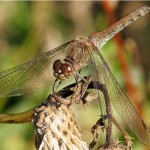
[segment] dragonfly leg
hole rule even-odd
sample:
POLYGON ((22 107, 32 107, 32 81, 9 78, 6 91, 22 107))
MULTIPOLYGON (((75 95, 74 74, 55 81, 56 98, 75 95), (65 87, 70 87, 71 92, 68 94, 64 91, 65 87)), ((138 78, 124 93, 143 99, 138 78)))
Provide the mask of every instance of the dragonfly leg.
POLYGON ((82 98, 86 92, 86 91, 85 89, 83 93, 82 91, 82 95, 79 95, 81 90, 82 90, 82 85, 80 81, 79 84, 80 85, 73 87, 73 91, 74 91, 70 99, 67 99, 59 96, 55 94, 52 95, 54 98, 56 100, 62 104, 69 105, 71 105, 73 103, 79 103, 82 98))
MULTIPOLYGON (((82 85, 80 84, 84 84, 85 81, 86 83, 86 79, 84 77, 80 76, 80 74, 81 70, 79 70, 77 74, 73 77, 75 77, 75 80, 76 84, 75 89, 77 89, 81 92, 77 94, 80 95, 80 99, 81 99, 82 95, 81 97, 82 94, 83 96, 81 88, 82 85), (80 78, 82 83, 79 83, 79 78, 80 78), (78 86, 79 86, 79 87, 78 88, 78 86)), ((78 104, 80 100, 79 101, 74 102, 72 103, 77 103, 78 104)), ((76 93, 77 93, 77 92, 76 91, 76 93)), ((73 99, 72 98, 72 100, 73 100, 73 99)))
POLYGON ((54 99, 62 104, 70 106, 68 105, 71 105, 71 100, 64 98, 61 97, 56 95, 57 94, 54 94, 52 95, 54 99))
POLYGON ((83 98, 90 83, 92 79, 90 75, 86 77, 86 80, 84 77, 84 80, 82 80, 79 82, 78 83, 75 87, 72 88, 74 92, 71 98, 72 103, 74 103, 78 104, 82 98, 83 98))
POLYGON ((81 70, 79 70, 77 74, 73 77, 75 77, 76 84, 78 84, 79 79, 81 70))
POLYGON ((55 79, 53 86, 53 93, 55 93, 55 87, 56 83, 58 80, 59 79, 55 79))
POLYGON ((62 82, 63 81, 59 81, 59 82, 56 88, 55 92, 57 92, 58 89, 62 82))
POLYGON ((54 82, 53 87, 53 93, 56 93, 58 89, 58 88, 62 82, 63 81, 59 81, 58 85, 57 86, 55 90, 56 83, 58 80, 57 78, 54 82))
POLYGON ((89 101, 89 99, 93 97, 93 99, 94 97, 95 99, 94 94, 91 94, 86 91, 90 83, 92 78, 90 77, 92 76, 88 76, 87 78, 86 76, 84 80, 86 81, 80 80, 82 81, 77 82, 79 83, 74 85, 76 86, 72 85, 70 88, 69 86, 63 89, 62 91, 68 93, 66 92, 71 91, 74 93, 70 94, 71 96, 71 98, 69 99, 67 99, 60 96, 64 93, 60 93, 58 92, 57 94, 53 94, 54 98, 54 99, 63 104, 68 105, 72 105, 70 104, 74 103, 78 104, 82 98, 87 100, 85 101, 89 101))

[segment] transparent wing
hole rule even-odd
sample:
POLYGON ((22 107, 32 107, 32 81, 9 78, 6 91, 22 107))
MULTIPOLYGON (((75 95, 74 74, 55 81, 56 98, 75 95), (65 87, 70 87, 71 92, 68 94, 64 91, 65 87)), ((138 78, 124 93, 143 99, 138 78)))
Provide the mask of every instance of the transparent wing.
MULTIPOLYGON (((150 11, 150 7, 145 6, 136 10, 116 23, 105 30, 101 32, 95 33, 90 36, 89 35, 89 40, 98 48, 95 53, 93 51, 90 55, 90 52, 94 50, 89 50, 89 55, 91 57, 90 61, 91 61, 89 69, 92 70, 91 73, 93 77, 93 79, 105 84, 108 91, 111 102, 118 113, 121 117, 128 125, 131 129, 141 141, 145 144, 150 144, 150 137, 147 131, 146 126, 141 118, 130 101, 129 99, 122 90, 120 86, 114 77, 111 71, 99 50, 105 43, 120 31, 130 24, 134 22, 134 21, 148 13, 150 11)), ((99 102, 102 110, 103 113, 104 111, 104 102, 103 95, 99 102)))
MULTIPOLYGON (((121 117, 128 125, 131 129, 136 135, 140 140, 142 142, 147 145, 150 144, 150 135, 149 135, 144 122, 134 107, 129 99, 125 94, 116 80, 113 75, 105 60, 98 49, 97 48, 96 52, 92 52, 91 55, 91 65, 90 69, 95 70, 91 72, 93 77, 94 78, 98 81, 106 85, 107 89, 109 94, 110 100, 113 106, 118 113, 121 117)), ((104 103, 103 102, 99 102, 102 103, 104 103)), ((101 101, 101 99, 99 100, 101 101)))
POLYGON ((53 62, 60 57, 62 57, 61 58, 65 56, 65 49, 68 45, 71 42, 69 42, 62 45, 60 46, 47 52, 32 60, 23 64, 13 68, 0 73, 0 97, 12 96, 21 95, 27 93, 29 93, 39 91, 50 89, 52 89, 53 83, 55 79, 54 75, 53 74, 53 62))

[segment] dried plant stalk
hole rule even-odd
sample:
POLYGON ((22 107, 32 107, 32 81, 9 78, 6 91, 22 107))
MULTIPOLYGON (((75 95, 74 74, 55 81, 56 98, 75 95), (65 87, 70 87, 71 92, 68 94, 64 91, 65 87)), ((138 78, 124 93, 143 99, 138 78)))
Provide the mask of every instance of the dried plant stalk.
POLYGON ((41 104, 36 110, 33 121, 36 129, 36 135, 35 144, 37 149, 40 150, 88 150, 88 146, 87 146, 85 141, 82 136, 82 135, 78 126, 74 120, 74 115, 70 108, 67 106, 63 104, 58 104, 58 101, 55 100, 53 96, 50 96, 49 102, 41 104))

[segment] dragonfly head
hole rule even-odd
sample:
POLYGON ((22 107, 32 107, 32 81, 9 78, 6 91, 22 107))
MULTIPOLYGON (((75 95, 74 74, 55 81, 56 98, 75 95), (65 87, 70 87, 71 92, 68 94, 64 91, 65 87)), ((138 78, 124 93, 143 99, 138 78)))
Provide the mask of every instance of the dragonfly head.
POLYGON ((62 63, 61 60, 57 59, 59 60, 57 60, 53 63, 53 67, 54 75, 57 79, 61 80, 65 80, 68 79, 71 74, 72 70, 72 68, 70 64, 66 63, 67 62, 62 63))

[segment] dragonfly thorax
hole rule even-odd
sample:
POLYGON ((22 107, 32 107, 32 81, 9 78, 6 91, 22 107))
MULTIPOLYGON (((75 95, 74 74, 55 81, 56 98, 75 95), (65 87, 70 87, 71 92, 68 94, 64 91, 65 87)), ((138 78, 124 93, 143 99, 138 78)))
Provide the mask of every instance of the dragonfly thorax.
POLYGON ((81 37, 79 38, 78 36, 78 38, 71 42, 66 49, 66 55, 65 60, 64 58, 62 62, 60 59, 58 59, 53 63, 53 67, 54 75, 57 79, 61 80, 65 80, 71 77, 71 76, 76 74, 81 68, 85 63, 86 51, 85 51, 88 45, 86 39, 81 37))

